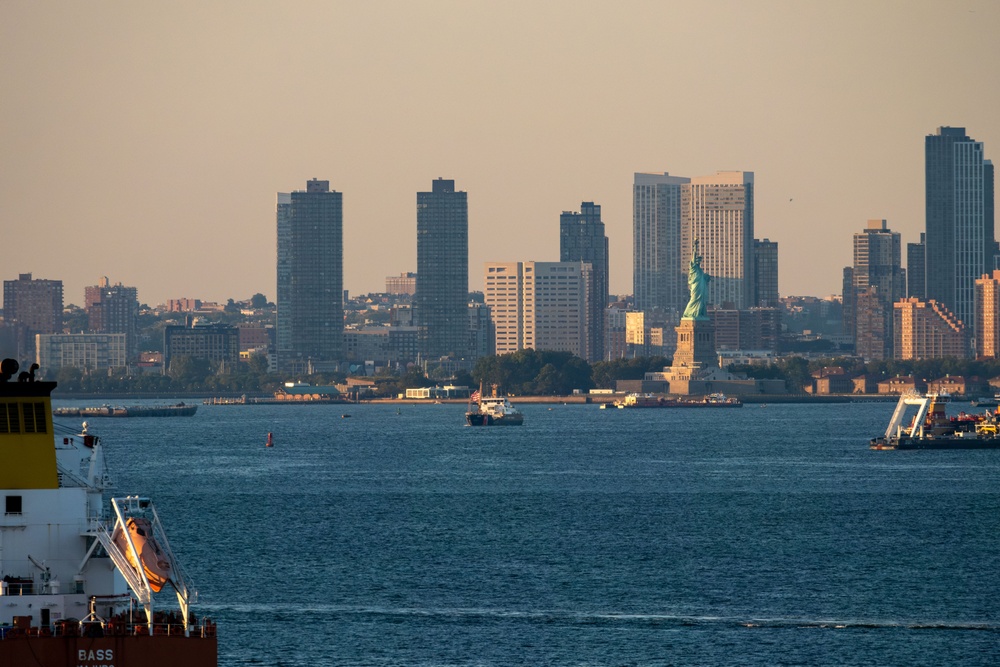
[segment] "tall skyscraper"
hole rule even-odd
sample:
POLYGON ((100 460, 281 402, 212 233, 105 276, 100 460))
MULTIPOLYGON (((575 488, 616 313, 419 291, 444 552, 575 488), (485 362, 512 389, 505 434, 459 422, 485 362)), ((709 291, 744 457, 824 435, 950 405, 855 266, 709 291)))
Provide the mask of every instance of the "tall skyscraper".
POLYGON ((588 309, 584 326, 586 331, 586 347, 581 356, 591 363, 605 359, 605 313, 608 301, 609 264, 608 256, 608 239, 605 233, 605 226, 601 219, 601 207, 591 202, 582 202, 580 212, 563 212, 560 217, 560 262, 586 262, 591 267, 587 275, 588 309))
POLYGON ((422 328, 420 336, 420 353, 426 359, 435 359, 446 356, 464 358, 470 354, 468 332, 468 209, 466 192, 456 192, 454 181, 439 178, 433 181, 431 192, 417 192, 417 272, 413 308, 416 324, 422 328))
POLYGON ((313 179, 307 182, 306 190, 277 194, 277 321, 276 340, 278 367, 282 370, 303 372, 335 369, 343 355, 343 210, 342 193, 329 190, 329 182, 313 179))
POLYGON ((927 298, 941 302, 964 323, 967 336, 975 330, 975 280, 992 271, 996 246, 994 236, 994 172, 992 163, 985 159, 983 144, 968 137, 964 127, 939 127, 936 133, 925 138, 926 222, 926 253, 925 294, 927 298))
POLYGON ((754 247, 754 172, 734 171, 720 171, 713 175, 693 178, 681 188, 681 256, 685 265, 692 255, 695 239, 699 241, 700 252, 703 256, 703 268, 712 277, 708 289, 708 303, 725 308, 747 309, 754 305, 755 270, 754 247))
POLYGON ((33 359, 35 355, 35 335, 63 333, 63 282, 58 280, 33 279, 31 273, 19 274, 18 280, 5 280, 3 289, 4 322, 15 329, 15 348, 19 362, 27 368, 29 359, 33 359))
POLYGON ((688 299, 685 264, 691 256, 681 257, 681 187, 690 182, 690 178, 671 176, 666 172, 662 174, 635 173, 633 191, 633 284, 635 309, 643 311, 673 312, 678 319, 688 299))
POLYGON ((918 243, 907 243, 907 264, 906 268, 907 276, 907 296, 917 298, 922 300, 925 299, 925 233, 921 232, 918 243))
POLYGON ((905 270, 901 268, 901 243, 900 234, 889 229, 885 220, 868 220, 865 231, 854 234, 852 282, 844 296, 845 305, 852 301, 855 311, 850 319, 854 322, 854 331, 849 333, 855 338, 856 353, 866 359, 883 359, 891 356, 893 343, 892 314, 893 303, 906 297, 905 270))
POLYGON ((754 239, 754 259, 755 263, 754 272, 755 290, 754 305, 760 307, 777 307, 779 303, 778 278, 778 243, 765 238, 762 240, 754 239))
POLYGON ((112 286, 107 277, 103 277, 98 285, 85 287, 85 308, 88 315, 89 328, 92 333, 125 334, 125 352, 128 362, 137 361, 139 352, 138 339, 138 307, 137 288, 124 286, 120 283, 112 286))

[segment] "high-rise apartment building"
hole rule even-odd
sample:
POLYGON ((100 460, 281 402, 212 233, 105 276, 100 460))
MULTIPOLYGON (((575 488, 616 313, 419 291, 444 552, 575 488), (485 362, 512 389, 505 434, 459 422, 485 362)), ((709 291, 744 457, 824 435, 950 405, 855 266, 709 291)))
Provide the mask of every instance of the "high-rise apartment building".
POLYGON ((485 356, 493 356, 495 352, 495 336, 490 308, 483 303, 476 303, 470 302, 467 307, 468 319, 468 333, 470 361, 485 356))
POLYGON ((964 358, 968 356, 968 348, 963 323, 943 305, 933 300, 925 302, 915 298, 899 300, 894 305, 893 317, 894 343, 894 359, 917 360, 950 357, 964 358))
POLYGON ((681 257, 681 187, 690 182, 690 178, 671 176, 666 172, 662 174, 635 173, 633 189, 633 277, 634 305, 637 310, 648 311, 675 312, 678 319, 688 299, 685 264, 689 257, 681 257))
POLYGON ((856 355, 866 360, 878 360, 891 357, 893 341, 892 334, 892 304, 886 305, 874 286, 854 294, 854 329, 853 336, 856 355))
POLYGON ((925 299, 925 233, 921 231, 918 243, 907 243, 907 264, 906 268, 907 282, 907 296, 917 298, 922 300, 925 299))
POLYGON ((306 190, 277 194, 277 318, 276 341, 279 369, 289 371, 329 370, 335 368, 343 357, 343 209, 342 194, 329 189, 329 182, 312 179, 306 183, 306 190))
POLYGON ((686 263, 691 258, 696 239, 703 259, 702 268, 712 277, 708 287, 708 303, 724 308, 747 309, 754 305, 755 271, 754 246, 754 172, 734 171, 721 171, 711 176, 695 177, 681 187, 681 255, 686 276, 686 263))
POLYGON ((1000 270, 994 270, 989 274, 985 274, 976 281, 976 314, 975 353, 978 358, 989 358, 994 359, 1000 357, 1000 270))
POLYGON ((138 334, 138 307, 137 288, 124 286, 120 282, 112 286, 107 277, 102 277, 98 285, 85 287, 85 308, 88 315, 89 330, 93 333, 125 335, 125 352, 129 362, 138 360, 139 349, 138 334))
POLYGON ((63 333, 63 282, 58 280, 33 279, 31 273, 19 274, 18 280, 5 280, 3 290, 4 322, 15 329, 15 347, 17 356, 22 362, 35 357, 35 335, 63 333))
POLYGON ((996 248, 994 234, 994 171, 992 163, 985 158, 983 144, 970 138, 962 127, 942 127, 925 139, 926 222, 925 297, 941 302, 963 322, 968 336, 975 330, 975 280, 992 271, 996 248))
POLYGON ((892 314, 893 302, 906 297, 906 272, 901 267, 901 243, 900 234, 889 229, 885 220, 868 220, 865 231, 853 235, 853 256, 854 262, 850 285, 845 279, 844 303, 854 308, 849 319, 854 325, 853 331, 846 332, 854 337, 857 354, 866 359, 883 359, 891 356, 893 343, 892 314))
POLYGON ((4 317, 6 322, 16 322, 25 326, 34 333, 61 333, 63 322, 63 281, 40 279, 33 279, 31 273, 19 274, 18 280, 4 280, 4 317))
POLYGON ((754 305, 758 307, 777 307, 779 303, 778 278, 778 243, 765 238, 764 240, 754 239, 754 259, 755 263, 754 272, 755 290, 754 305))
POLYGON ((485 267, 485 303, 490 309, 495 332, 496 354, 505 354, 524 349, 567 351, 581 357, 586 345, 584 324, 588 305, 585 273, 590 264, 582 262, 517 262, 513 263, 488 263, 485 267))
POLYGON ((580 212, 563 212, 560 217, 560 262, 585 262, 591 266, 587 274, 587 297, 588 309, 585 314, 586 346, 581 356, 591 363, 605 359, 605 313, 608 301, 609 264, 608 239, 605 233, 605 226, 601 219, 601 207, 591 202, 582 202, 580 212))
POLYGON ((454 181, 439 178, 433 181, 431 192, 417 192, 417 271, 413 308, 416 324, 421 327, 420 352, 425 359, 435 359, 446 356, 463 358, 469 355, 468 324, 468 209, 466 192, 456 192, 454 181))

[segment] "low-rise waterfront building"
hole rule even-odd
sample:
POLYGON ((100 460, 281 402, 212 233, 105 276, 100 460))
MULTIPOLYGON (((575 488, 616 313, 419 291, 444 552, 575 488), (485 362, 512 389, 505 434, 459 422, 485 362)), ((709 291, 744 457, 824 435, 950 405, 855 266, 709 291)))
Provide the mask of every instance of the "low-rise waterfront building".
POLYGON ((855 386, 849 374, 840 366, 825 367, 811 373, 812 381, 811 387, 806 390, 817 395, 844 394, 853 393, 855 386))
POLYGON ((64 367, 72 367, 88 372, 125 368, 127 364, 127 339, 124 333, 109 334, 79 333, 75 334, 37 334, 35 338, 35 361, 51 377, 52 372, 64 367))
POLYGON ((877 383, 877 390, 879 394, 890 395, 897 395, 906 393, 925 392, 927 388, 926 381, 910 376, 896 376, 877 383))

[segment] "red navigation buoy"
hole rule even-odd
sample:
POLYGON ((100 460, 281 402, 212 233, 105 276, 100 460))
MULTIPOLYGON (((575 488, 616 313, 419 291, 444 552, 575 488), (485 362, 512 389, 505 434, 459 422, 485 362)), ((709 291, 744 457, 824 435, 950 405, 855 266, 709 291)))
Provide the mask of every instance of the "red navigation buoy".
POLYGON ((273 437, 272 433, 270 431, 267 436, 267 439, 265 445, 267 447, 272 447, 274 446, 273 437))

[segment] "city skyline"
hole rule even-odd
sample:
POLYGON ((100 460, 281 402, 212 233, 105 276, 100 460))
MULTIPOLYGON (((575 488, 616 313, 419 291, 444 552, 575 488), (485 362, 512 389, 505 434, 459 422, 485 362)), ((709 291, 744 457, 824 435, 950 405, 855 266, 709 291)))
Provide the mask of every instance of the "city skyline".
POLYGON ((558 215, 585 200, 600 203, 610 247, 610 293, 631 293, 632 179, 636 172, 707 174, 722 169, 754 172, 756 230, 782 246, 780 294, 835 295, 851 255, 850 234, 868 219, 888 219, 905 243, 916 242, 925 225, 923 138, 942 126, 963 127, 992 154, 1000 144, 1000 86, 982 72, 1000 59, 1000 7, 993 2, 805 3, 765 1, 754 3, 615 5, 579 3, 472 5, 442 1, 374 7, 298 1, 279 7, 221 2, 160 6, 5 3, 0 8, 0 83, 6 92, 0 115, 0 218, 4 228, 6 278, 24 273, 65 282, 66 302, 81 305, 83 289, 105 275, 138 288, 140 301, 151 305, 186 296, 218 301, 261 293, 274 300, 273 194, 318 176, 344 195, 344 287, 353 294, 381 291, 386 276, 416 269, 412 194, 441 176, 459 180, 469 199, 470 289, 479 290, 485 262, 559 259, 558 215))

